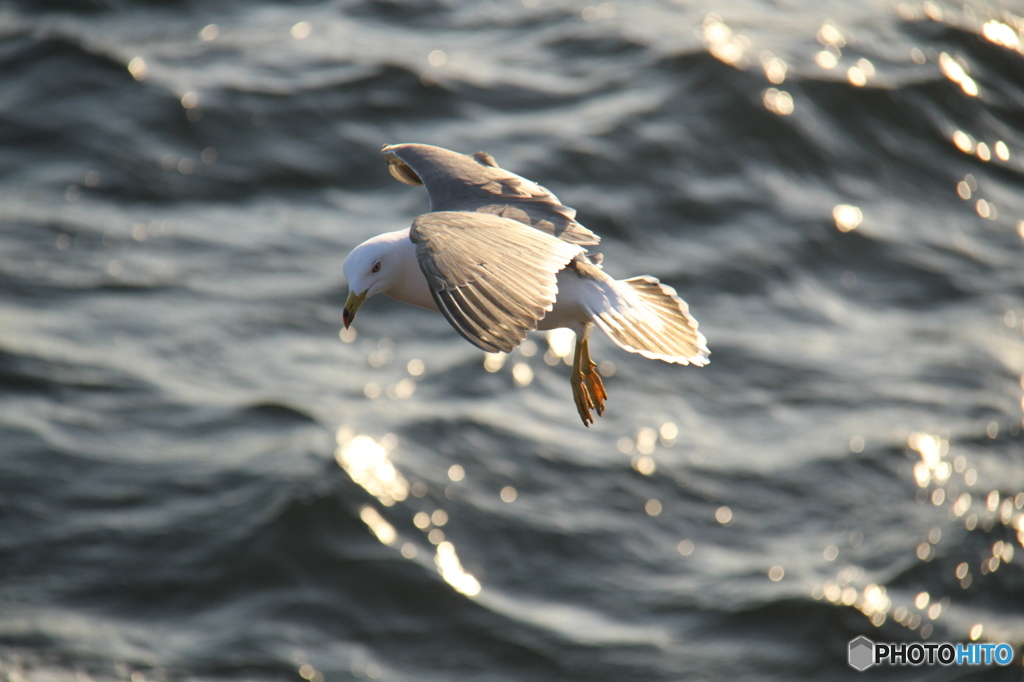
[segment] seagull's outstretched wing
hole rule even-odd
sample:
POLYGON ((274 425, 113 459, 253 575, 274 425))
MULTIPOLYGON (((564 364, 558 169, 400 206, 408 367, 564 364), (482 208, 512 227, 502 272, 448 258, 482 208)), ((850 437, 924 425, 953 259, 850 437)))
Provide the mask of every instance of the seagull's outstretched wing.
POLYGON ((492 156, 482 152, 466 155, 437 147, 419 144, 398 144, 384 147, 382 151, 388 163, 392 176, 405 184, 424 185, 428 193, 432 212, 457 211, 488 213, 516 220, 567 242, 584 246, 596 245, 600 238, 575 220, 575 210, 561 204, 557 197, 542 186, 499 167, 492 156))
POLYGON ((460 212, 433 212, 418 216, 411 225, 410 238, 416 245, 417 257, 434 299, 441 311, 456 330, 470 342, 489 352, 511 352, 553 307, 557 293, 556 274, 581 252, 582 248, 526 226, 521 222, 486 213, 460 212))

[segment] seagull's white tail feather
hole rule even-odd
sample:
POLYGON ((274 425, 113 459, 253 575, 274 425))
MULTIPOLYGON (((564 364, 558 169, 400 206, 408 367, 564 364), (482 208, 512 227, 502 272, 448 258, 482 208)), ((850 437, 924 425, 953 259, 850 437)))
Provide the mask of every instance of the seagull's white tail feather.
POLYGON ((602 296, 584 301, 584 305, 595 324, 623 349, 651 358, 673 363, 703 366, 709 362, 709 353, 704 336, 698 330, 698 323, 689 313, 687 303, 681 299, 673 288, 649 276, 640 276, 625 280, 615 280, 605 277, 601 283, 602 296))

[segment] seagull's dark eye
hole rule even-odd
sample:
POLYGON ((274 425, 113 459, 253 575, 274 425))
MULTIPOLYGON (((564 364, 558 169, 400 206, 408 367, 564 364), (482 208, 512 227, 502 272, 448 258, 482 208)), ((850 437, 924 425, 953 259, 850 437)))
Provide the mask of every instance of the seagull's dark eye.
POLYGON ((376 273, 380 271, 381 265, 379 261, 377 261, 373 264, 372 269, 372 273, 376 273))

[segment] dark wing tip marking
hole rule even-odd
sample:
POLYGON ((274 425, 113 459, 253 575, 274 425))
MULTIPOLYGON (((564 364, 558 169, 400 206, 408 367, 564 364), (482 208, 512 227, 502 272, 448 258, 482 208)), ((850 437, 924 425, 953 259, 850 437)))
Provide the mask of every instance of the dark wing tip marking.
POLYGON ((403 161, 396 155, 392 153, 385 152, 385 157, 387 161, 390 174, 397 180, 405 184, 417 186, 425 184, 410 166, 403 161))
POLYGON ((544 187, 500 167, 493 156, 483 151, 468 155, 429 145, 406 143, 385 146, 382 151, 388 162, 391 175, 404 184, 425 186, 430 200, 431 211, 482 212, 504 215, 569 243, 581 246, 593 246, 600 241, 599 237, 575 220, 576 211, 562 204, 556 196, 544 187))

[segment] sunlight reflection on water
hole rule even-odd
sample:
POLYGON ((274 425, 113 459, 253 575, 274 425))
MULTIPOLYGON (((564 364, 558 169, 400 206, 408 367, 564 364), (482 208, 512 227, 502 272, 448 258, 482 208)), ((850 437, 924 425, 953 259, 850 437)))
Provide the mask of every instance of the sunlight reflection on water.
MULTIPOLYGON (((970 492, 960 488, 974 488, 977 483, 977 472, 964 455, 957 455, 952 462, 947 460, 950 450, 949 440, 941 435, 913 432, 907 439, 908 451, 919 458, 912 467, 913 478, 921 494, 916 498, 919 503, 946 508, 949 522, 963 519, 963 529, 969 533, 975 531, 999 535, 1004 527, 1006 539, 995 540, 974 562, 980 575, 993 573, 1014 559, 1015 551, 1012 539, 1024 548, 1024 492, 1004 494, 997 490, 970 492), (976 497, 984 501, 980 510, 972 512, 976 497)), ((866 573, 865 568, 851 563, 840 570, 835 578, 813 588, 812 597, 859 609, 876 628, 882 626, 889 618, 926 639, 933 634, 934 627, 930 621, 937 621, 951 608, 957 615, 946 628, 960 628, 971 616, 969 603, 959 604, 954 593, 938 596, 922 590, 910 599, 901 588, 891 599, 885 586, 873 583, 858 587, 866 573)), ((952 532, 944 533, 940 527, 933 527, 913 550, 917 560, 927 563, 938 557, 944 535, 958 543, 963 541, 952 532)), ((961 590, 967 590, 975 583, 970 560, 957 563, 953 572, 961 590)), ((973 642, 981 638, 985 626, 974 622, 966 634, 973 642)), ((840 553, 835 544, 825 548, 824 559, 834 561, 840 553)), ((969 553, 967 549, 941 547, 941 554, 945 556, 969 553)), ((990 626, 990 640, 995 641, 1007 638, 1008 634, 990 626)), ((994 440, 998 435, 998 428, 989 423, 985 434, 994 440)))
MULTIPOLYGON (((379 442, 367 435, 355 435, 351 429, 341 427, 336 434, 338 446, 336 457, 338 463, 355 482, 389 508, 407 500, 412 486, 389 459, 389 451, 397 445, 397 438, 390 436, 379 442)), ((412 514, 411 521, 413 526, 424 532, 429 542, 436 546, 434 562, 441 577, 457 591, 472 598, 481 592, 481 583, 463 568, 454 545, 439 528, 448 524, 449 515, 444 509, 435 509, 431 514, 421 510, 412 514)), ((359 513, 361 519, 380 542, 387 546, 395 546, 399 538, 398 530, 371 506, 364 504, 359 513)), ((403 542, 399 551, 404 558, 413 559, 419 554, 413 542, 403 542)), ((448 478, 454 482, 462 480, 466 474, 461 466, 453 465, 447 472, 448 478)), ((509 487, 510 493, 503 489, 501 498, 509 503, 515 499, 515 491, 509 487)))

